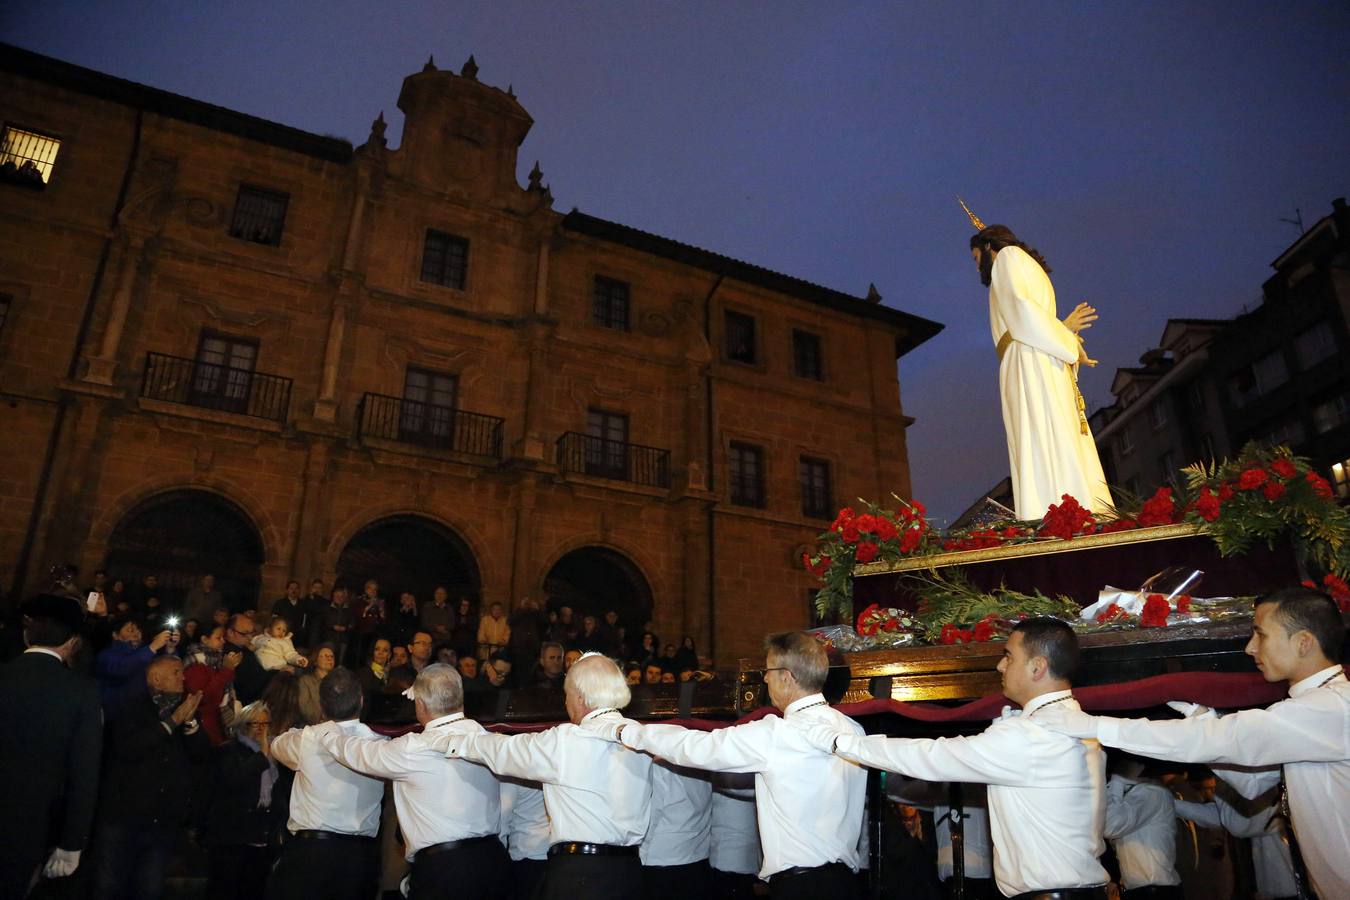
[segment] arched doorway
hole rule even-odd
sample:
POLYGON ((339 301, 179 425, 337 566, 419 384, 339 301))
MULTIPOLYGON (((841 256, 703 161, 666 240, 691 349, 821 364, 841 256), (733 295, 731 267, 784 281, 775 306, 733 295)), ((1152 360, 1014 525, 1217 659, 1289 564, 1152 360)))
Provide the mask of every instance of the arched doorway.
POLYGON ((362 528, 342 550, 337 563, 338 584, 349 588, 355 596, 359 594, 365 581, 374 578, 379 582, 382 595, 393 604, 404 590, 412 592, 420 602, 429 600, 438 584, 445 586, 453 604, 459 597, 467 597, 477 605, 481 590, 480 573, 470 548, 453 530, 435 521, 415 515, 400 515, 379 520, 362 528))
POLYGON ((188 591, 206 574, 215 575, 217 587, 236 610, 257 605, 264 553, 261 537, 247 514, 232 502, 207 491, 184 489, 161 494, 142 502, 124 516, 111 534, 105 565, 110 580, 123 579, 129 590, 150 573, 158 576, 160 597, 165 606, 178 606, 188 591))
POLYGON ((601 547, 584 547, 567 553, 551 568, 543 583, 550 611, 565 605, 573 609, 578 623, 586 614, 602 618, 606 610, 615 610, 630 633, 637 633, 651 617, 653 600, 650 587, 645 577, 634 563, 618 552, 601 547))

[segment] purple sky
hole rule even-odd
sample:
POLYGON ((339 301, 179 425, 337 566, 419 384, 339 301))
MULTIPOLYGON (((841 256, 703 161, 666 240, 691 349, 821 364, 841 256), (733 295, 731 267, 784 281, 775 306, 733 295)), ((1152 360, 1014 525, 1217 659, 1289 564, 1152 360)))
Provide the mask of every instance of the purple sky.
POLYGON ((1012 4, 620 3, 133 3, 3 3, 0 31, 3 40, 105 72, 359 144, 382 109, 395 146, 402 126, 396 103, 401 81, 434 53, 439 66, 456 69, 475 53, 481 81, 513 88, 536 122, 521 151, 521 180, 537 157, 561 210, 582 210, 859 295, 874 281, 888 304, 946 323, 948 329, 900 363, 915 490, 938 518, 951 518, 1007 471, 986 300, 967 251, 968 224, 953 198, 959 191, 985 221, 1007 223, 1048 257, 1063 314, 1082 298, 1099 307, 1103 319, 1087 334, 1090 351, 1103 365, 1082 378, 1090 407, 1109 401, 1112 375, 1154 344, 1168 316, 1227 317, 1256 302, 1270 262, 1298 235, 1287 219, 1300 207, 1307 225, 1329 212, 1331 198, 1350 194, 1350 6, 1343 2, 1221 3, 1012 4))

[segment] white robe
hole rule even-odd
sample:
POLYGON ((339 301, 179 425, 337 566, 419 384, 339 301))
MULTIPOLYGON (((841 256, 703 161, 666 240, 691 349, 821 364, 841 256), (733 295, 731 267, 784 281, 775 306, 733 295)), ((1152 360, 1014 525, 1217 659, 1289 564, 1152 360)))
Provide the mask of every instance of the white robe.
POLYGON ((1083 433, 1073 382, 1079 346, 1075 335, 1057 318, 1053 286, 1042 268, 1022 249, 1010 246, 999 251, 993 264, 989 298, 991 328, 995 346, 1006 331, 1013 338, 1000 362, 999 373, 1003 418, 1007 437, 1015 510, 1019 519, 1038 519, 1066 493, 1093 512, 1105 512, 1112 502, 1093 437, 1083 433))

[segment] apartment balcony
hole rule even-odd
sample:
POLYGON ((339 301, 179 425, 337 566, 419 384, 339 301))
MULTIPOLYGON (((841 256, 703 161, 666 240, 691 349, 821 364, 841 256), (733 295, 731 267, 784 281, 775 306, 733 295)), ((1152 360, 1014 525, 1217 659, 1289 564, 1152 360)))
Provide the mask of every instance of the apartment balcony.
POLYGON ((358 436, 443 451, 500 459, 502 455, 504 419, 462 409, 436 405, 373 393, 365 393, 358 409, 358 436))
POLYGON ((558 439, 556 446, 556 460, 560 472, 574 472, 591 476, 628 482, 639 485, 666 489, 670 487, 670 451, 663 449, 604 439, 576 432, 567 432, 558 439))
POLYGON ((151 352, 146 355, 140 395, 146 399, 224 412, 282 423, 287 420, 292 387, 291 379, 265 373, 151 352))

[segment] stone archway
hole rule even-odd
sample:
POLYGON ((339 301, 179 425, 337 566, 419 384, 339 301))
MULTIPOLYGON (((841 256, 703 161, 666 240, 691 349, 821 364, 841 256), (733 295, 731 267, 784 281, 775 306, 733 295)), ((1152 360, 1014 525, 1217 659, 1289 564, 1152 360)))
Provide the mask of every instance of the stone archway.
POLYGON ((176 489, 149 498, 128 511, 115 526, 109 538, 105 566, 110 580, 123 579, 129 590, 145 576, 154 573, 159 579, 161 601, 167 606, 177 606, 204 574, 214 574, 219 591, 236 609, 257 606, 265 551, 257 527, 240 507, 216 493, 194 489, 176 489))
POLYGON ((638 566, 621 553, 605 547, 585 546, 571 551, 558 560, 549 571, 544 580, 544 589, 550 611, 565 605, 573 608, 578 622, 587 614, 602 618, 606 610, 614 609, 631 634, 640 633, 642 626, 652 618, 653 598, 649 583, 638 566))
POLYGON ((394 604, 402 591, 411 591, 421 603, 430 599, 436 586, 445 586, 453 602, 460 597, 468 597, 477 607, 481 592, 481 578, 478 565, 468 544, 452 529, 432 519, 410 514, 385 517, 363 527, 349 540, 339 555, 337 566, 337 584, 348 587, 354 596, 359 594, 365 581, 372 578, 379 582, 382 595, 394 604))

